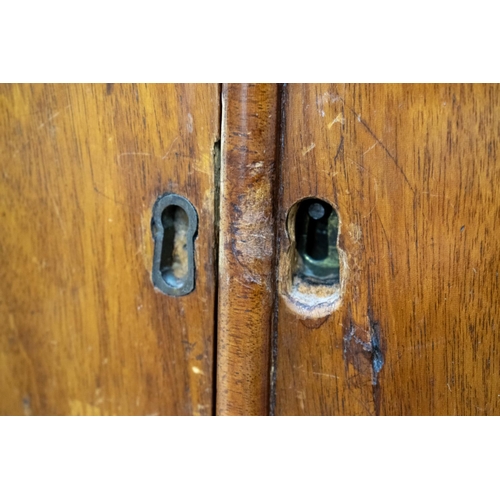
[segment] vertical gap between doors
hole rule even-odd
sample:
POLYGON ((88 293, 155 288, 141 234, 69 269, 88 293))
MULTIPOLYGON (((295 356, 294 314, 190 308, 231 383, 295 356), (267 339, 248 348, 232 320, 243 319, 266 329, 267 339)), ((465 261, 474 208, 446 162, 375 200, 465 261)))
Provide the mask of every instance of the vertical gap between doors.
POLYGON ((218 140, 214 143, 213 150, 214 182, 214 241, 213 258, 214 264, 213 268, 214 278, 214 325, 212 357, 213 358, 212 377, 212 416, 216 416, 217 378, 217 367, 218 315, 218 297, 219 237, 220 215, 220 192, 221 170, 221 151, 223 108, 222 84, 218 84, 218 91, 219 98, 218 121, 219 125, 218 136, 218 140))
POLYGON ((271 347, 270 351, 271 355, 270 370, 269 415, 274 417, 276 405, 276 388, 278 344, 278 312, 279 302, 278 289, 279 291, 278 282, 279 250, 279 237, 281 212, 280 212, 283 186, 282 177, 282 162, 284 146, 285 118, 285 106, 287 87, 287 83, 279 84, 277 121, 276 125, 277 129, 276 138, 277 138, 275 171, 276 175, 274 181, 274 199, 273 203, 274 209, 274 232, 275 236, 274 249, 274 260, 273 267, 275 287, 274 292, 273 310, 271 334, 271 347))

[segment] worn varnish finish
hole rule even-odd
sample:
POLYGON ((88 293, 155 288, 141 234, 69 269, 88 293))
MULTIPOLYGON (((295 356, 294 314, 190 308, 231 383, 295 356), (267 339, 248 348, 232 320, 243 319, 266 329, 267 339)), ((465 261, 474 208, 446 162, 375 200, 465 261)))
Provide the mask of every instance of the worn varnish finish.
MULTIPOLYGON (((353 415, 500 414, 499 305, 499 247, 496 234, 500 216, 499 190, 500 86, 491 85, 331 85, 287 85, 280 110, 276 85, 226 85, 221 182, 217 406, 218 414, 334 414, 353 415), (323 317, 292 311, 279 293, 287 276, 279 274, 290 243, 285 230, 287 212, 295 202, 310 195, 327 200, 337 209, 341 223, 339 245, 344 253, 342 299, 336 311, 323 317), (275 357, 270 367, 273 302, 276 298, 275 357), (280 153, 276 153, 276 124, 281 110, 280 153)), ((109 85, 3 85, 0 93, 0 414, 211 414, 213 410, 213 353, 217 211, 215 206, 219 128, 219 88, 215 85, 109 85), (200 221, 195 245, 196 291, 178 299, 155 293, 151 281, 153 246, 150 221, 155 198, 168 190, 185 196, 195 205, 200 221)))
POLYGON ((500 87, 496 85, 290 85, 285 92, 281 175, 282 191, 279 215, 281 259, 290 243, 284 231, 286 212, 297 200, 311 195, 326 199, 338 209, 341 225, 339 245, 347 253, 346 282, 341 305, 329 317, 314 320, 296 315, 280 299, 278 315, 275 414, 372 415, 473 415, 500 414, 500 335, 499 274, 500 248, 497 237, 500 214, 500 87))
POLYGON ((218 325, 217 384, 217 413, 221 415, 263 415, 269 412, 269 391, 271 327, 274 293, 273 262, 274 252, 274 205, 276 134, 278 103, 278 85, 266 84, 230 84, 223 87, 223 123, 221 180, 218 325))
POLYGON ((70 414, 74 415, 143 414, 212 414, 214 303, 214 143, 219 139, 219 89, 217 85, 106 85, 3 85, 0 90, 0 294, 0 414, 70 414), (194 204, 200 218, 196 243, 196 290, 186 297, 168 297, 155 291, 151 281, 153 246, 150 223, 152 206, 158 196, 169 190, 185 196, 194 204))

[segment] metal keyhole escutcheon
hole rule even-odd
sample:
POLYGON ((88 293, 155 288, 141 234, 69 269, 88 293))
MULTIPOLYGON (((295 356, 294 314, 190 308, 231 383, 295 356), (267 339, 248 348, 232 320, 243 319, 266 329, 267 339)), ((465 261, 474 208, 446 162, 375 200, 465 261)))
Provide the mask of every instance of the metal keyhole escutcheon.
POLYGON ((165 294, 172 296, 182 296, 190 293, 195 287, 194 239, 197 233, 198 217, 195 208, 185 197, 172 193, 166 193, 157 199, 154 206, 151 226, 154 242, 154 249, 152 279, 155 288, 165 294))

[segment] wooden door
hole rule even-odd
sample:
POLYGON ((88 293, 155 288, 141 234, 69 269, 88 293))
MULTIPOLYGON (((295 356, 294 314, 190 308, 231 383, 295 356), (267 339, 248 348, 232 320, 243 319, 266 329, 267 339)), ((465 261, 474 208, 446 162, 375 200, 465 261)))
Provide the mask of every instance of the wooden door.
MULTIPOLYGON (((279 210, 279 260, 289 259, 290 239, 285 230, 287 214, 295 202, 308 196, 327 200, 338 212, 340 226, 338 243, 342 256, 339 300, 326 314, 294 310, 282 286, 276 324, 277 337, 275 414, 370 415, 483 415, 500 413, 500 277, 500 251, 497 227, 500 221, 500 86, 494 85, 362 85, 289 85, 284 92, 283 112, 286 117, 281 164, 282 187, 279 210)), ((281 273, 280 282, 289 278, 281 273)))
POLYGON ((237 89, 229 85, 224 96, 229 124, 236 94, 244 103, 249 117, 258 117, 266 102, 279 107, 275 123, 261 121, 257 130, 249 129, 254 121, 240 119, 248 128, 238 131, 245 144, 223 138, 223 168, 233 171, 233 190, 241 189, 241 179, 248 179, 264 169, 273 187, 249 206, 243 193, 232 220, 246 221, 245 245, 234 246, 242 231, 224 235, 230 242, 221 257, 236 262, 232 277, 220 275, 230 286, 219 293, 225 305, 271 295, 263 307, 254 299, 252 311, 219 340, 219 367, 233 367, 233 377, 219 377, 220 414, 272 413, 278 415, 484 415, 500 413, 500 336, 499 279, 500 250, 496 229, 500 220, 500 87, 496 85, 392 85, 294 84, 282 86, 279 96, 251 85, 237 89), (315 237, 303 230, 305 217, 302 208, 316 205, 323 215, 327 209, 332 215, 315 237), (245 386, 263 376, 268 378, 270 400, 261 404, 264 389, 249 403, 245 386), (262 138, 276 135, 278 147, 273 163, 266 156, 270 148, 262 138), (323 254, 313 248, 326 233, 334 249, 323 254), (230 150, 252 150, 252 162, 244 162, 230 150), (256 221, 267 226, 260 239, 255 237, 256 221), (272 261, 274 276, 270 281, 264 261, 272 261), (261 355, 263 339, 270 348, 270 358, 261 355), (325 272, 324 262, 330 260, 331 268, 325 272), (262 252, 268 243, 274 250, 262 252))
POLYGON ((210 415, 213 411, 213 382, 215 279, 216 263, 214 249, 215 154, 218 147, 220 123, 220 96, 219 85, 107 85, 3 85, 0 89, 0 403, 0 414, 67 415, 171 415, 210 415), (198 212, 199 224, 195 243, 196 289, 185 297, 170 297, 155 290, 151 281, 153 246, 151 228, 152 206, 159 195, 171 191, 187 197, 198 212))

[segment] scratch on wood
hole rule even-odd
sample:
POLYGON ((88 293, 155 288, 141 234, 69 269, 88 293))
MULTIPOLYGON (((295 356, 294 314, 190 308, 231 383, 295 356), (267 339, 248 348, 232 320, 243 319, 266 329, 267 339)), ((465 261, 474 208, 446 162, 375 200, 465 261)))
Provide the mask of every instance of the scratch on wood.
POLYGON ((161 159, 163 160, 167 158, 171 151, 174 144, 179 138, 179 136, 177 136, 172 142, 169 147, 169 148, 166 153, 161 159))
POLYGON ((378 143, 376 141, 370 148, 363 153, 363 157, 365 155, 375 147, 378 143))
POLYGON ((302 150, 302 155, 304 156, 310 152, 310 151, 316 147, 315 143, 311 143, 310 146, 307 147, 302 150))
POLYGON ((338 157, 341 155, 343 155, 344 147, 344 137, 342 136, 336 153, 334 158, 334 162, 337 161, 338 157))
POLYGON ((341 377, 336 376, 336 375, 324 373, 318 372, 311 372, 315 375, 331 378, 339 379, 341 377))
POLYGON ((367 131, 377 142, 384 150, 389 157, 393 162, 396 167, 400 172, 411 191, 415 194, 415 190, 409 181, 404 171, 395 158, 385 145, 374 133, 369 126, 353 108, 346 104, 343 98, 341 98, 345 106, 355 115, 357 119, 364 127, 367 131))
POLYGON ((339 123, 343 125, 345 123, 345 119, 342 112, 340 113, 339 113, 333 121, 327 125, 328 129, 331 129, 332 127, 335 123, 339 123))

